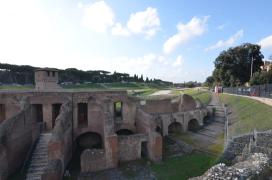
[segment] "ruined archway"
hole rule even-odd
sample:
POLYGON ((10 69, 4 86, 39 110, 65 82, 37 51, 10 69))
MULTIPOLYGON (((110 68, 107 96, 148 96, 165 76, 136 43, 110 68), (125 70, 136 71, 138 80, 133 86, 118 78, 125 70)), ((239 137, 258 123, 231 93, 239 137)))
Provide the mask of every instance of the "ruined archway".
POLYGON ((182 131, 182 125, 178 122, 175 122, 171 123, 168 127, 168 134, 172 134, 181 133, 182 131))
POLYGON ((74 142, 75 147, 74 150, 72 158, 69 163, 67 169, 72 172, 74 172, 77 174, 79 174, 80 170, 80 157, 83 151, 87 149, 102 149, 104 148, 102 136, 100 134, 93 132, 87 132, 78 136, 74 142))
POLYGON ((204 125, 205 124, 209 124, 211 121, 210 115, 209 117, 208 115, 204 117, 203 120, 204 125))
POLYGON ((81 134, 81 135, 77 137, 76 141, 78 148, 83 149, 81 150, 88 149, 102 149, 103 147, 102 138, 100 134, 93 132, 87 132, 83 134, 81 134))
POLYGON ((117 133, 115 134, 120 135, 130 135, 134 134, 133 131, 132 131, 128 129, 121 129, 115 132, 117 133))
POLYGON ((195 131, 199 130, 200 127, 198 121, 195 119, 191 119, 188 123, 188 130, 191 131, 195 132, 195 131))

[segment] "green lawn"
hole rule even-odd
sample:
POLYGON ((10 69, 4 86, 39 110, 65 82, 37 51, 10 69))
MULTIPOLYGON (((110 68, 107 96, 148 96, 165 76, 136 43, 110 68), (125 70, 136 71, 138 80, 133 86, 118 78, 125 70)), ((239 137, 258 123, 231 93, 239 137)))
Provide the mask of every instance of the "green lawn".
POLYGON ((202 102, 204 106, 207 106, 209 103, 211 99, 211 93, 209 91, 205 90, 189 89, 184 90, 180 91, 185 94, 191 95, 193 98, 198 99, 202 102))
POLYGON ((203 173, 213 165, 214 165, 217 159, 216 157, 212 156, 202 153, 192 153, 192 154, 179 157, 176 157, 168 158, 161 163, 157 164, 152 164, 151 168, 152 170, 155 174, 158 179, 159 180, 187 180, 188 178, 202 175, 203 173))
POLYGON ((29 85, 22 85, 18 86, 8 85, 1 85, 0 88, 0 90, 25 90, 34 89, 34 84, 33 86, 29 85))
POLYGON ((231 110, 230 119, 231 125, 229 129, 230 131, 229 130, 230 135, 234 136, 246 133, 252 132, 254 129, 262 131, 265 130, 272 129, 272 107, 262 103, 255 100, 244 97, 235 96, 226 94, 220 94, 219 97, 221 101, 229 106, 231 110))

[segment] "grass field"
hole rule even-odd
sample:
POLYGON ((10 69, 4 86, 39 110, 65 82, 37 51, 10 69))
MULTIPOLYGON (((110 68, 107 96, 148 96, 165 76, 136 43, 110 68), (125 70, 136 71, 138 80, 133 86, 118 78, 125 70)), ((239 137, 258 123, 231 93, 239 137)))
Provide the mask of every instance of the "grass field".
POLYGON ((5 85, 1 85, 0 88, 0 90, 25 90, 34 89, 34 86, 29 85, 25 86, 24 85, 20 86, 5 85))
POLYGON ((187 94, 192 96, 193 98, 198 99, 202 102, 204 106, 207 106, 209 103, 211 99, 211 93, 209 91, 205 90, 190 89, 186 89, 186 90, 181 91, 182 93, 187 94))
POLYGON ((265 130, 272 129, 272 107, 262 103, 255 100, 244 97, 236 96, 225 94, 220 94, 219 99, 220 97, 220 101, 228 105, 229 106, 231 111, 230 118, 231 125, 229 129, 230 131, 230 135, 234 136, 246 133, 252 132, 254 129, 262 131, 265 130))
POLYGON ((158 180, 186 180, 191 177, 200 176, 216 162, 217 158, 213 156, 208 155, 204 153, 191 153, 193 154, 185 155, 180 157, 176 157, 168 158, 161 163, 159 164, 152 164, 151 168, 152 170, 155 174, 158 180))

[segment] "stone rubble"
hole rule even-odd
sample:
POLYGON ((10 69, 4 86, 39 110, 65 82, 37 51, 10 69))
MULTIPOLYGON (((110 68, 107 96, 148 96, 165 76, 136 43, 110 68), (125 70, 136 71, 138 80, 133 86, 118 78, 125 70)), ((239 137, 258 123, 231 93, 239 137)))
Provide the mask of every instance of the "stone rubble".
POLYGON ((245 161, 239 162, 235 164, 232 166, 227 166, 223 163, 218 164, 209 169, 205 174, 199 177, 191 178, 191 180, 233 180, 248 179, 246 180, 255 179, 263 179, 266 175, 269 170, 269 159, 266 154, 258 153, 254 153, 249 156, 245 161))

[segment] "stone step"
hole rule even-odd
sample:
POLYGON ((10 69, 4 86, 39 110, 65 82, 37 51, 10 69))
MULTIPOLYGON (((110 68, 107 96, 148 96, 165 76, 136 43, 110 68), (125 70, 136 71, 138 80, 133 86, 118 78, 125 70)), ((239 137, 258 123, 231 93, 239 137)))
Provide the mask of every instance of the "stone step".
POLYGON ((40 135, 38 142, 34 151, 32 155, 29 167, 28 167, 26 179, 29 180, 40 180, 46 166, 48 162, 48 144, 50 140, 51 136, 51 134, 50 133, 46 133, 40 135))

